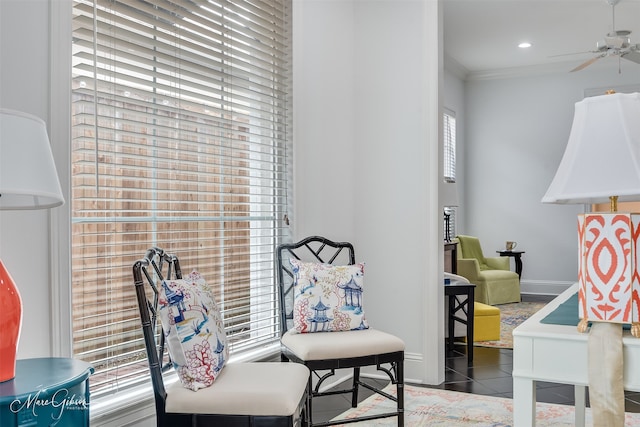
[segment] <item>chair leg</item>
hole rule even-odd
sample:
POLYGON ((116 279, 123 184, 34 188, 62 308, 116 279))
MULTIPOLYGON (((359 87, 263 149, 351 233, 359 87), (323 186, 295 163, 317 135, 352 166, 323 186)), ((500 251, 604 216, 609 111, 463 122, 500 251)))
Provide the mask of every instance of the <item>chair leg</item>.
POLYGON ((403 361, 401 361, 396 363, 397 389, 397 411, 399 412, 397 426, 400 427, 404 427, 404 372, 403 361))
POLYGON ((313 386, 313 374, 311 373, 309 377, 307 388, 306 412, 307 412, 306 418, 309 426, 313 426, 313 412, 312 408, 313 386))
POLYGON ((356 408, 358 404, 358 394, 359 388, 360 374, 360 370, 359 366, 354 368, 353 377, 352 402, 352 408, 356 408))
POLYGON ((308 412, 308 402, 309 396, 307 396, 305 400, 304 405, 302 412, 302 418, 301 423, 302 421, 302 427, 310 427, 311 423, 310 416, 308 412))

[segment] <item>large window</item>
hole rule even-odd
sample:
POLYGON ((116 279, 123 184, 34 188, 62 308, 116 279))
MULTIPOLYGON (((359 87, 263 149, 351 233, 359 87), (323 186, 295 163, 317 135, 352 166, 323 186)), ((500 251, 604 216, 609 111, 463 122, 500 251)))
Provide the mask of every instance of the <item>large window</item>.
POLYGON ((279 333, 273 264, 275 246, 286 236, 288 150, 290 136, 291 0, 195 0, 132 0, 74 1, 73 29, 72 142, 72 279, 74 356, 91 362, 97 370, 91 381, 93 396, 119 390, 148 376, 132 276, 132 264, 154 245, 179 256, 183 270, 197 269, 215 290, 215 297, 222 311, 232 353, 258 351, 278 343, 279 333))

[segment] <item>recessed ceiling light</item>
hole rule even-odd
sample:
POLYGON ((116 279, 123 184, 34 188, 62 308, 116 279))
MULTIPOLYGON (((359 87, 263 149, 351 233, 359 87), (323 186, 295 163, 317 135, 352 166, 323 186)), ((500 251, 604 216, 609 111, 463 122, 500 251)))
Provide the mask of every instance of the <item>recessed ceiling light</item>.
POLYGON ((528 42, 523 42, 518 45, 519 48, 528 48, 532 46, 532 44, 528 42))

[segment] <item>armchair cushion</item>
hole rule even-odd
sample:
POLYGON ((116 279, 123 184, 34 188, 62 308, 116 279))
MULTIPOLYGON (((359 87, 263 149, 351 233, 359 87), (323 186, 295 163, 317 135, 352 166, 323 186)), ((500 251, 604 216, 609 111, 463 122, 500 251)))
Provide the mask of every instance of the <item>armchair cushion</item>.
POLYGON ((195 271, 182 279, 164 280, 159 291, 159 314, 168 348, 174 367, 183 386, 193 391, 210 386, 222 370, 228 358, 228 348, 224 328, 219 311, 208 285, 199 273, 195 271))
POLYGON ((480 279, 480 267, 477 259, 468 259, 458 258, 457 263, 457 270, 458 274, 468 279, 469 282, 476 284, 480 279))
POLYGON ((503 270, 510 271, 510 259, 507 257, 486 257, 485 259, 487 268, 485 270, 503 270))
POLYGON ((307 262, 291 259, 294 278, 294 295, 293 330, 298 333, 347 331, 365 329, 369 327, 365 317, 363 306, 363 291, 364 263, 359 263, 351 265, 336 266, 329 264, 307 262))

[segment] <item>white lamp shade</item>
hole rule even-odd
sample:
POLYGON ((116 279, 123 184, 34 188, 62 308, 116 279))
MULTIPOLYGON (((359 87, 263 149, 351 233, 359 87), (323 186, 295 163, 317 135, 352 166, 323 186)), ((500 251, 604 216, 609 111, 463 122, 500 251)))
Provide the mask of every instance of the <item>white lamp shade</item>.
POLYGON ((0 210, 23 209, 40 209, 56 207, 63 204, 64 200, 53 158, 45 123, 40 119, 31 115, 7 109, 0 109, 0 210))
POLYGON ((610 196, 618 196, 620 201, 631 201, 640 199, 640 93, 627 94, 617 93, 588 98, 576 103, 574 119, 568 143, 564 154, 555 176, 542 200, 543 203, 582 203, 587 204, 607 202, 610 196))
POLYGON ((457 207, 458 203, 457 184, 455 183, 445 182, 441 185, 442 197, 442 206, 447 207, 457 207))

